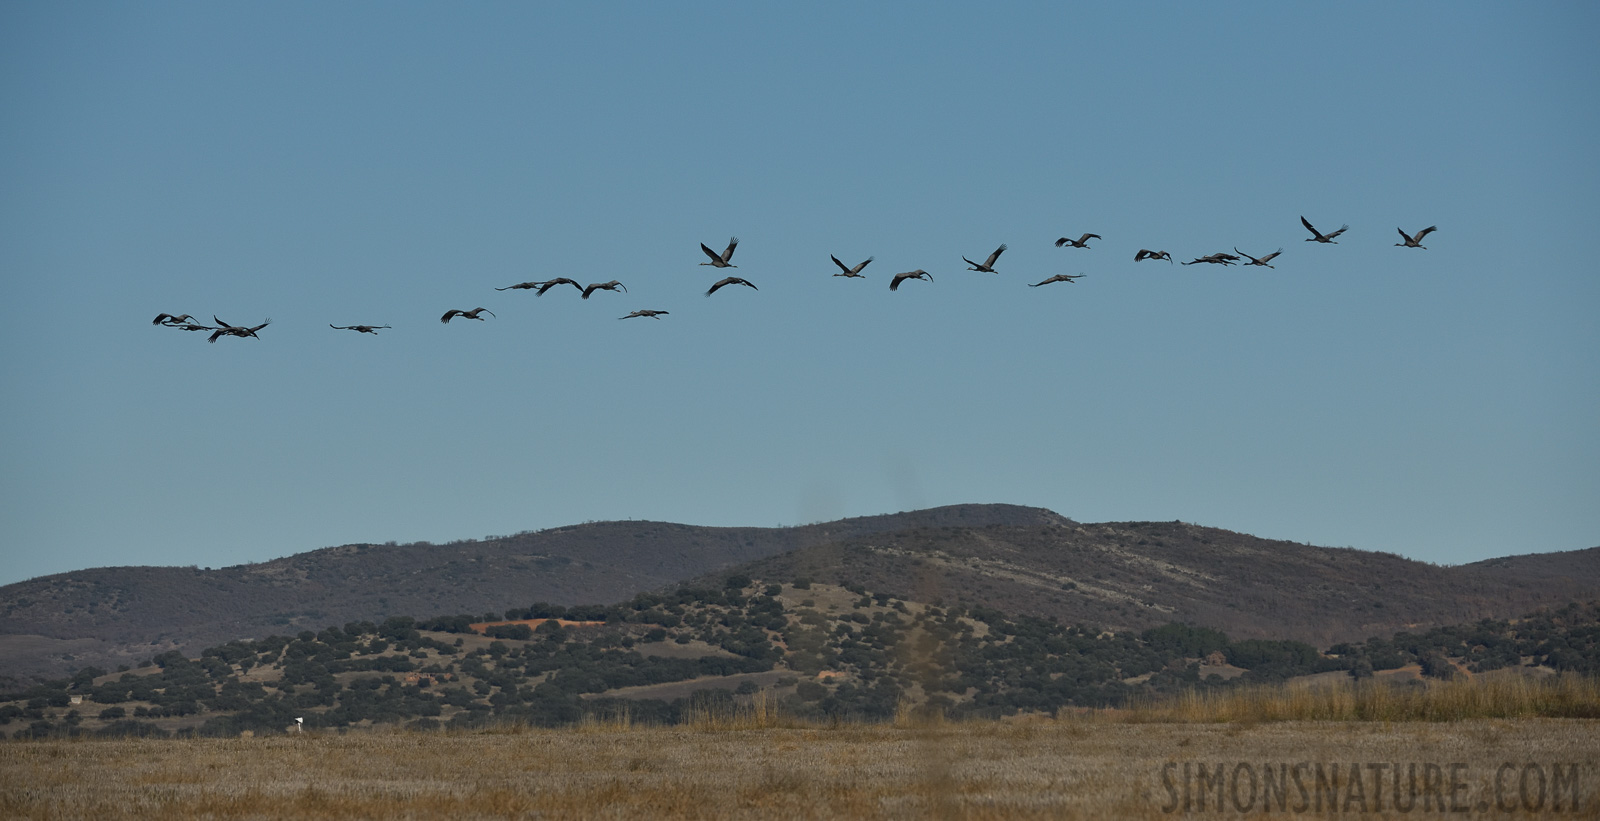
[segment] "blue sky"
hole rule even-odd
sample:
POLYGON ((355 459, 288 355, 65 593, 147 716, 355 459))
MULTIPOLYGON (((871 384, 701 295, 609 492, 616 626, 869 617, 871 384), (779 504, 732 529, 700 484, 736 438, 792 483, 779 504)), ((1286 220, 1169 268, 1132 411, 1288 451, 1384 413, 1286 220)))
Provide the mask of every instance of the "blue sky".
POLYGON ((603 519, 642 518, 711 525, 779 525, 964 502, 1041 505, 1082 521, 1181 519, 1275 538, 1388 551, 1440 564, 1600 545, 1600 279, 1587 238, 1600 219, 1599 10, 1591 4, 881 4, 454 4, 5 3, 0 15, 0 287, 11 314, 0 330, 0 582, 105 564, 237 565, 346 542, 444 541, 603 519), (1236 247, 1258 255, 1283 247, 1274 269, 1132 262, 1139 247, 1169 250, 1179 261, 1236 247), (159 311, 268 326, 258 339, 219 339, 150 325, 159 311), (556 276, 625 283, 627 294, 493 290, 556 276), (697 264, 737 234, 736 272, 758 285, 701 295, 723 273, 697 264), (1351 225, 1337 246, 1305 242, 1300 214, 1324 230, 1351 225), (865 280, 834 279, 830 253, 851 264, 874 255, 865 280), (496 317, 439 324, 446 309, 485 306, 496 317), (1398 234, 1431 225, 1427 251, 1394 247, 1398 234), (1005 242, 997 276, 963 270, 1005 242), (935 277, 888 292, 890 275, 919 267, 935 277), (1100 233, 1089 249, 1054 248, 1057 236, 1100 233), (376 337, 329 329, 329 324, 392 324, 376 337), (1059 272, 1088 275, 1074 284, 1025 287, 1059 272), (660 320, 616 320, 640 307, 671 311, 660 320))

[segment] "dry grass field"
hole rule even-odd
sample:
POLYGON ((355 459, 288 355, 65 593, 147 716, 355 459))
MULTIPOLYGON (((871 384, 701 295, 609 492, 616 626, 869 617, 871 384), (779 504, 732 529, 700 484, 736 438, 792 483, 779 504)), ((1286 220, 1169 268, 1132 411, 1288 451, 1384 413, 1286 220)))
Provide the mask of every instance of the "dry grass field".
POLYGON ((253 818, 696 818, 1096 819, 1255 815, 1380 818, 1436 815, 1444 805, 1468 810, 1458 817, 1600 817, 1600 721, 1579 719, 1476 719, 1440 722, 1150 722, 1093 714, 1056 720, 789 727, 746 720, 672 728, 593 724, 558 730, 512 728, 470 732, 383 732, 220 739, 35 741, 0 744, 0 817, 11 819, 253 818), (1395 809, 1393 774, 1415 770, 1421 792, 1408 813, 1395 809), (1298 763, 1304 791, 1280 777, 1282 801, 1271 797, 1270 778, 1294 773, 1298 763), (1360 764, 1360 795, 1347 777, 1352 763, 1360 764))
POLYGON ((1130 710, 1118 711, 1123 720, 1161 722, 1245 722, 1300 720, 1366 721, 1453 721, 1469 719, 1571 718, 1600 719, 1600 678, 1570 674, 1533 677, 1511 669, 1470 678, 1396 685, 1376 678, 1354 683, 1342 673, 1334 677, 1310 676, 1283 684, 1264 684, 1201 692, 1190 690, 1171 698, 1136 699, 1130 710))

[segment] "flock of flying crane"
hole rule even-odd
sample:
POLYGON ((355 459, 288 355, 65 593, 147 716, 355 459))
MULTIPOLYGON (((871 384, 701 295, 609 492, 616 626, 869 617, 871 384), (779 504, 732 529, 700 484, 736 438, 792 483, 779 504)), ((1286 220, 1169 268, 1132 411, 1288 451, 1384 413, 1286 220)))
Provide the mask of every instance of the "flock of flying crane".
MULTIPOLYGON (((225 336, 260 338, 256 333, 271 323, 270 318, 256 326, 233 326, 213 316, 214 326, 199 324, 192 315, 159 313, 152 324, 190 331, 210 331, 209 343, 225 336)), ((559 277, 551 280, 523 282, 494 290, 534 290, 538 297, 559 286, 571 285, 587 300, 597 290, 628 292, 618 280, 583 285, 570 278, 559 277)), ((1242 259, 1250 260, 1244 265, 1274 268, 1271 261, 1282 253, 1282 248, 1260 257, 1249 255, 1234 247, 1235 254, 1213 253, 1181 264, 1235 265, 1242 259)), ((699 263, 717 268, 737 268, 730 262, 740 241, 734 236, 720 255, 701 242, 700 248, 711 261, 699 263)), ((1299 220, 1312 235, 1304 240, 1332 245, 1348 228, 1347 224, 1327 234, 1321 233, 1302 215, 1299 220)), ((971 271, 997 273, 994 265, 1009 246, 1002 244, 981 263, 962 257, 971 271)), ((482 314, 496 315, 485 307, 470 310, 450 309, 440 319, 443 324, 457 318, 484 321, 482 314)), ((1437 226, 1430 226, 1411 235, 1397 228, 1402 240, 1396 247, 1427 249, 1420 243, 1427 235, 1437 230, 1437 226)), ((894 274, 888 288, 895 292, 905 280, 933 281, 932 275, 923 269, 894 274)), ((874 258, 870 257, 852 267, 829 255, 840 271, 835 277, 866 278, 861 272, 874 258)), ((725 286, 740 285, 756 289, 754 283, 740 277, 728 276, 712 284, 705 294, 707 298, 725 286)), ((1096 233, 1084 233, 1076 240, 1064 236, 1055 242, 1056 247, 1088 248, 1088 240, 1103 238, 1096 233)), ((1140 248, 1134 258, 1135 262, 1158 259, 1173 262, 1171 253, 1140 248)), ((330 328, 375 335, 379 329, 389 329, 389 325, 359 325, 339 326, 330 324, 330 328)), ((1073 282, 1085 275, 1058 274, 1028 287, 1037 287, 1057 282, 1073 282)), ((668 311, 644 309, 634 311, 620 319, 645 317, 658 319, 668 311)))

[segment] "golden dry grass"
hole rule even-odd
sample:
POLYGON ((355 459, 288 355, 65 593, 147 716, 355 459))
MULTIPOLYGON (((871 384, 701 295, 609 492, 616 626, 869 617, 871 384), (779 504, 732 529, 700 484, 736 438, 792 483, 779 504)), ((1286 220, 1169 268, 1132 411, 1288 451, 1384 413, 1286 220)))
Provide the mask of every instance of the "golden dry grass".
MULTIPOLYGON (((1600 798, 1600 721, 1540 719, 1419 722, 1136 723, 1093 716, 1055 720, 956 723, 904 721, 904 725, 736 728, 731 718, 701 727, 651 727, 599 721, 565 730, 508 728, 471 732, 310 734, 269 738, 18 742, 0 744, 0 817, 36 819, 255 818, 566 818, 824 819, 839 818, 1084 819, 1172 817, 1162 767, 1184 763, 1376 762, 1465 764, 1472 800, 1487 796, 1502 762, 1580 765, 1583 810, 1559 817, 1593 817, 1600 798)), ((1402 817, 1394 813, 1366 812, 1360 818, 1402 817)))
POLYGON ((1139 700, 1123 713, 1125 720, 1167 722, 1243 722, 1299 720, 1322 721, 1450 721, 1478 718, 1600 718, 1600 678, 1564 673, 1541 678, 1514 676, 1473 680, 1459 679, 1413 687, 1397 686, 1374 680, 1297 683, 1240 687, 1204 692, 1189 691, 1172 698, 1139 700))

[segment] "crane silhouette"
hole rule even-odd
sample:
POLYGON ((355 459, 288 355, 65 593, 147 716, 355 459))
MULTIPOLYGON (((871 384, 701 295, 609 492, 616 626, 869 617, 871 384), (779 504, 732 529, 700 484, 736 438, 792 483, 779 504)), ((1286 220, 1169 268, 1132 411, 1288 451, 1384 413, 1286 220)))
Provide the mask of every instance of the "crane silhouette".
POLYGON ((270 317, 259 325, 253 327, 231 326, 214 316, 213 318, 219 327, 214 329, 212 335, 208 338, 208 342, 213 343, 221 336, 251 337, 259 339, 257 332, 271 323, 270 317))
POLYGON ((1314 235, 1306 240, 1329 244, 1338 244, 1333 240, 1348 229, 1348 225, 1342 225, 1341 228, 1326 235, 1324 235, 1320 232, 1302 215, 1300 220, 1307 230, 1308 230, 1314 235))
POLYGON ((497 287, 495 290, 500 291, 516 289, 535 289, 542 286, 546 283, 542 281, 529 281, 502 288, 497 287))
POLYGON ((485 313, 495 316, 492 311, 489 311, 485 308, 479 307, 469 311, 457 309, 452 309, 444 314, 441 318, 441 323, 448 323, 455 317, 485 321, 480 314, 485 313))
POLYGON ((991 254, 985 262, 980 264, 968 259, 963 256, 962 259, 971 266, 968 270, 983 272, 998 273, 994 270, 993 266, 1003 252, 1007 249, 1008 245, 1002 244, 991 254))
POLYGON ((739 267, 729 263, 740 240, 736 237, 732 237, 726 249, 719 255, 704 244, 699 244, 703 251, 711 260, 710 262, 700 263, 700 265, 709 265, 719 268, 739 267))
POLYGON ((391 327, 387 325, 381 326, 364 325, 342 326, 335 326, 330 323, 330 328, 339 329, 352 330, 364 334, 371 334, 376 335, 378 329, 387 329, 391 327))
POLYGON ((708 297, 724 286, 737 284, 746 286, 758 290, 755 285, 744 279, 737 277, 729 276, 717 282, 710 287, 704 295, 708 297))
POLYGON ((584 287, 574 280, 566 277, 559 277, 542 283, 536 292, 536 296, 542 297, 546 292, 559 285, 571 285, 576 289, 582 293, 584 287))
POLYGON ((623 292, 627 291, 626 287, 617 280, 614 279, 604 283, 593 283, 588 285, 582 289, 582 299, 588 299, 593 292, 597 290, 605 290, 614 292, 620 288, 623 292))
POLYGON ((1424 237, 1437 230, 1436 226, 1430 226, 1418 232, 1414 237, 1407 235, 1402 229, 1396 228, 1404 242, 1394 244, 1397 246, 1426 249, 1426 247, 1420 244, 1424 237))
POLYGON ((930 274, 921 268, 913 271, 895 274, 889 287, 892 292, 897 290, 902 281, 909 279, 915 279, 929 281, 934 281, 930 274))
POLYGON ((1164 259, 1171 264, 1172 260, 1170 253, 1163 251, 1152 251, 1145 249, 1140 249, 1136 254, 1134 261, 1136 262, 1148 259, 1164 259))
POLYGON ((160 313, 152 322, 153 325, 158 325, 165 324, 170 326, 174 326, 193 321, 193 317, 187 314, 179 315, 174 315, 166 313, 160 313))
POLYGON ((1272 268, 1276 266, 1269 265, 1270 261, 1282 253, 1282 248, 1272 253, 1259 258, 1254 257, 1241 251, 1235 247, 1235 252, 1251 260, 1246 266, 1262 266, 1272 268))
POLYGON ((1070 283, 1086 275, 1083 274, 1074 275, 1058 274, 1038 283, 1032 284, 1028 287, 1037 287, 1057 282, 1066 282, 1070 283))
POLYGON ((658 319, 660 315, 668 315, 669 311, 644 309, 642 310, 636 310, 627 315, 618 319, 625 319, 639 317, 646 317, 658 319))
POLYGON ((1059 238, 1055 243, 1056 247, 1065 247, 1088 248, 1087 241, 1090 239, 1098 239, 1102 238, 1100 235, 1092 233, 1085 233, 1079 239, 1075 240, 1065 237, 1059 238))
POLYGON ((875 259, 875 257, 871 257, 853 267, 848 267, 835 256, 829 255, 833 262, 841 269, 841 273, 833 274, 833 276, 841 276, 851 278, 864 278, 861 272, 865 267, 875 259))
POLYGON ((1233 265, 1240 257, 1228 254, 1222 252, 1218 252, 1183 263, 1181 264, 1188 265, 1199 263, 1204 263, 1228 265, 1233 265))

